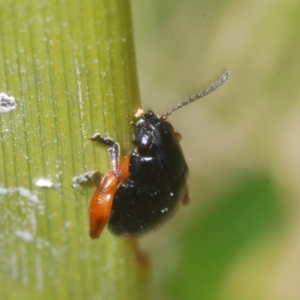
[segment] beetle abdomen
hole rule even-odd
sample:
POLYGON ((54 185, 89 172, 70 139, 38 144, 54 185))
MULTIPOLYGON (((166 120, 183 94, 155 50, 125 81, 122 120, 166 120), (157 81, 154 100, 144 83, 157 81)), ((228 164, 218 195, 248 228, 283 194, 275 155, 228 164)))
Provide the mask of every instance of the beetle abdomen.
POLYGON ((172 147, 162 154, 159 150, 154 157, 146 157, 142 156, 136 152, 131 152, 130 167, 130 174, 127 180, 118 188, 113 201, 112 210, 108 225, 109 229, 115 234, 130 237, 140 235, 144 232, 150 231, 173 215, 181 203, 186 193, 186 182, 188 170, 180 145, 177 141, 173 141, 172 147))
POLYGON ((131 237, 150 231, 173 215, 179 206, 185 195, 186 190, 185 189, 186 183, 185 176, 179 176, 178 181, 174 182, 172 186, 169 186, 168 189, 158 189, 157 185, 146 186, 139 188, 132 187, 126 183, 119 187, 115 196, 111 214, 108 225, 110 230, 117 235, 121 235, 131 237))

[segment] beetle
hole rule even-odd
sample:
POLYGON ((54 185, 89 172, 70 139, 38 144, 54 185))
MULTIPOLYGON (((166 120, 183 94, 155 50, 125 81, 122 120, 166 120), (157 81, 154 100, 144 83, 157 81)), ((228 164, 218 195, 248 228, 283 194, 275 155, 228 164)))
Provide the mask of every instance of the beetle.
POLYGON ((86 173, 74 179, 74 187, 86 181, 94 181, 97 188, 92 197, 89 208, 90 226, 90 237, 94 239, 99 237, 106 224, 109 230, 116 235, 131 238, 139 236, 154 229, 174 214, 180 205, 188 202, 187 185, 188 167, 179 142, 181 137, 179 133, 175 132, 172 125, 166 120, 174 111, 188 104, 209 94, 226 82, 229 77, 229 72, 225 71, 219 79, 208 88, 201 92, 176 105, 164 115, 160 117, 150 110, 144 111, 139 109, 135 116, 138 120, 133 124, 135 132, 132 143, 137 147, 132 151, 119 163, 120 145, 108 136, 105 137, 96 132, 90 140, 95 141, 108 146, 111 163, 111 168, 101 180, 99 171, 86 173))

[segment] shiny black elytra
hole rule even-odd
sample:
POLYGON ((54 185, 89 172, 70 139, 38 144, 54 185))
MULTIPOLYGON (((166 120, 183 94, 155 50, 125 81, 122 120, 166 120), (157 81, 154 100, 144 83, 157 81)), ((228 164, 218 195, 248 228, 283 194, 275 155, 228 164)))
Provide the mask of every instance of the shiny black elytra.
POLYGON ((188 168, 182 150, 174 132, 172 125, 168 122, 160 119, 151 111, 146 111, 135 125, 135 138, 133 142, 138 148, 130 153, 129 176, 125 182, 118 188, 113 201, 112 209, 108 224, 108 228, 117 235, 136 236, 153 229, 174 213, 187 194, 186 183, 188 168))
POLYGON ((187 183, 188 167, 179 143, 180 135, 174 131, 172 126, 167 120, 168 116, 179 108, 207 95, 222 85, 229 77, 227 70, 216 82, 202 92, 175 106, 163 116, 159 117, 149 110, 145 112, 139 110, 136 115, 138 121, 134 124, 135 134, 133 144, 137 147, 119 163, 119 144, 109 137, 103 137, 97 132, 91 139, 109 147, 112 169, 100 180, 100 172, 93 172, 77 177, 73 186, 88 180, 93 180, 96 184, 97 188, 91 200, 89 209, 90 221, 90 237, 98 238, 107 222, 110 230, 116 235, 128 237, 136 237, 153 230, 160 224, 173 215, 181 203, 187 203, 187 183))

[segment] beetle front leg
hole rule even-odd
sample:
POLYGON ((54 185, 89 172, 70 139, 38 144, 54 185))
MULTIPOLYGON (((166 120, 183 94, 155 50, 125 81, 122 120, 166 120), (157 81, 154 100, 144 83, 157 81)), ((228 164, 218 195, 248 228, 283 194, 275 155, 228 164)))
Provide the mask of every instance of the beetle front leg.
POLYGON ((180 142, 182 138, 182 136, 179 132, 175 132, 174 130, 174 136, 177 141, 180 142))
POLYGON ((111 160, 111 164, 113 171, 117 173, 119 162, 120 149, 120 145, 113 140, 112 138, 108 137, 104 137, 102 136, 98 133, 97 133, 93 135, 93 136, 90 140, 99 142, 100 143, 110 147, 108 150, 111 160))

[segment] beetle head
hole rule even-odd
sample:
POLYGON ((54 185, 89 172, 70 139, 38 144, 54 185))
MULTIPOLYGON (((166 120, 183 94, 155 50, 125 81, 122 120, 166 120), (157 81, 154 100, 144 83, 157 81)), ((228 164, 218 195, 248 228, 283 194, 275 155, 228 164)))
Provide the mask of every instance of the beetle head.
POLYGON ((138 121, 132 125, 135 127, 135 134, 134 138, 132 142, 140 149, 149 149, 153 145, 154 139, 154 132, 157 126, 160 122, 160 120, 158 116, 148 109, 147 111, 139 115, 138 116, 138 121))

